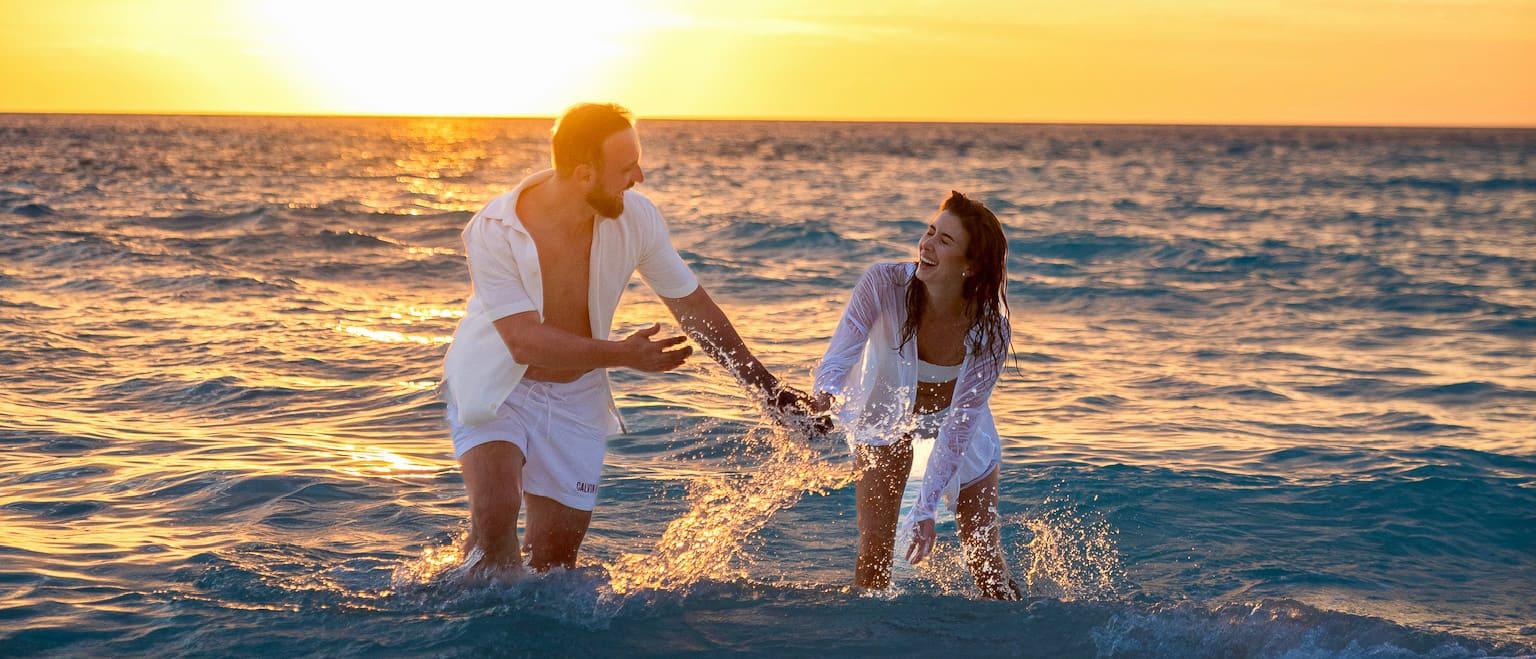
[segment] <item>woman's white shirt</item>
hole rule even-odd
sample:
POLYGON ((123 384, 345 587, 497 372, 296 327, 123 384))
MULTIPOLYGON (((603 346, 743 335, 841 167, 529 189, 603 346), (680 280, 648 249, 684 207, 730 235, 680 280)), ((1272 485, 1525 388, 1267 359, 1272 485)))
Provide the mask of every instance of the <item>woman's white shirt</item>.
MULTIPOLYGON (((815 374, 815 390, 833 395, 838 401, 837 415, 851 443, 881 445, 896 442, 917 426, 913 413, 918 377, 916 340, 900 345, 900 330, 907 317, 905 296, 915 268, 913 263, 877 263, 866 270, 859 280, 815 374)), ((971 347, 977 334, 974 328, 966 341, 966 352, 944 421, 927 465, 919 495, 910 515, 911 521, 933 519, 941 495, 958 470, 963 454, 975 436, 986 434, 996 438, 997 432, 989 407, 989 399, 1004 360, 1002 356, 976 355, 971 347)), ((1000 332, 1006 342, 1011 336, 1006 317, 1000 332)))

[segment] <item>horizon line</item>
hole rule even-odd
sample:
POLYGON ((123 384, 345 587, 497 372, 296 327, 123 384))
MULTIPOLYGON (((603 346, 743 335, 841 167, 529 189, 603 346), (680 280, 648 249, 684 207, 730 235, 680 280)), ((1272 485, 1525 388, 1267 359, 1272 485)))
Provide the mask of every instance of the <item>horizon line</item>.
MULTIPOLYGON (((1114 121, 1092 121, 1049 119, 1019 119, 845 118, 805 116, 720 116, 648 115, 636 117, 636 121, 749 122, 772 123, 831 123, 942 124, 1134 127, 1327 128, 1514 130, 1536 130, 1536 124, 1455 124, 1381 123, 1305 123, 1160 122, 1136 120, 1114 121)), ((554 120, 556 115, 481 115, 361 113, 301 113, 245 111, 60 111, 56 110, 24 111, 0 110, 0 115, 33 115, 56 116, 256 118, 419 119, 507 120, 512 121, 554 120)))

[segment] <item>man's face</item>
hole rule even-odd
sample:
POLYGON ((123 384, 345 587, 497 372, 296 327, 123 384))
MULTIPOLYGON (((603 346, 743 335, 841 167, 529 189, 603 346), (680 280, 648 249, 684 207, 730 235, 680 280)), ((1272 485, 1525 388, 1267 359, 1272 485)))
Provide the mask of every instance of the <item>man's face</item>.
POLYGON ((586 195, 586 201, 603 217, 618 218, 624 211, 623 192, 645 180, 640 165, 641 149, 637 132, 633 127, 609 136, 602 145, 602 162, 586 195))

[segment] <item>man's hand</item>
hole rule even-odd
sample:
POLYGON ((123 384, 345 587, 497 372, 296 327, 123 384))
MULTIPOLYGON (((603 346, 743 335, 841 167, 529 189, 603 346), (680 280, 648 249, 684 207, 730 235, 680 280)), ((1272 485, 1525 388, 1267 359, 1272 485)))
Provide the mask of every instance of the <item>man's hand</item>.
POLYGON ((687 346, 674 350, 666 350, 685 342, 688 337, 680 336, 670 337, 657 340, 650 339, 661 330, 658 322, 648 328, 637 331, 619 342, 623 353, 623 366, 646 372, 663 372, 672 370, 682 365, 692 352, 692 346, 687 346))

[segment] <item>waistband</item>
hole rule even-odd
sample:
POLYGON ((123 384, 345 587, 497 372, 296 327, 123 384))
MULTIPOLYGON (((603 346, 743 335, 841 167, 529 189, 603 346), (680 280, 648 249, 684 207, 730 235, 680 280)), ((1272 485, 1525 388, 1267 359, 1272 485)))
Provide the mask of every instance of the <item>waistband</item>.
POLYGON ((607 377, 604 369, 595 369, 570 382, 562 383, 532 380, 525 378, 520 381, 508 398, 508 403, 516 407, 542 414, 547 425, 554 416, 595 428, 604 436, 625 431, 622 420, 607 389, 607 377))
POLYGON ((580 392, 604 386, 606 375, 604 369, 594 369, 569 382, 554 382, 535 380, 525 377, 520 380, 517 385, 518 389, 526 388, 530 389, 535 388, 552 393, 560 394, 580 392))

